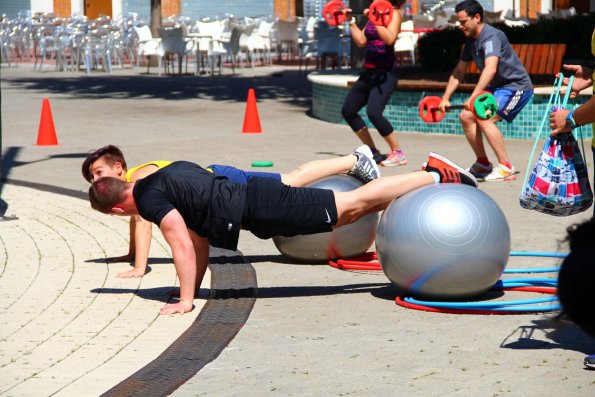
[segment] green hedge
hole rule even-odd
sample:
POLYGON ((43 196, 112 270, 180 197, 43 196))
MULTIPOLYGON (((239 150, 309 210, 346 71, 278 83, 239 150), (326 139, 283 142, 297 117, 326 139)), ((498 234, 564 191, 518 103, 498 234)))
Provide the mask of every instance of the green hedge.
MULTIPOLYGON (((564 43, 568 45, 565 58, 570 59, 591 59, 591 39, 595 25, 595 12, 587 15, 579 15, 565 19, 541 19, 537 22, 523 27, 509 27, 503 24, 493 25, 504 32, 511 43, 564 43)), ((456 28, 449 28, 439 31, 427 33, 419 40, 419 51, 420 61, 425 71, 434 72, 452 70, 458 61, 461 47, 464 41, 464 35, 456 28)))

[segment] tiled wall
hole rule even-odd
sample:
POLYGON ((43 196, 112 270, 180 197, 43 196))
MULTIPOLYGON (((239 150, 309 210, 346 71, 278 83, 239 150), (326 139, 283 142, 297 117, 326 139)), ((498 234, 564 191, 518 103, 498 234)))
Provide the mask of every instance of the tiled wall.
MULTIPOLYGON (((458 111, 448 112, 443 120, 438 123, 424 123, 418 115, 418 106, 421 99, 425 96, 433 95, 441 96, 443 92, 431 91, 420 92, 410 91, 396 91, 392 96, 384 111, 384 115, 391 123, 396 131, 402 131, 424 133, 464 134, 458 118, 458 111)), ((533 139, 539 130, 548 104, 549 95, 535 95, 512 123, 503 122, 497 123, 506 138, 523 139, 533 139)), ((341 107, 349 88, 322 85, 313 83, 313 113, 314 117, 330 122, 346 124, 341 114, 341 107)), ((456 92, 451 98, 451 104, 458 104, 467 99, 469 93, 462 93, 456 92)), ((592 128, 589 124, 583 128, 584 139, 592 137, 592 128)), ((589 96, 580 96, 574 103, 581 104, 588 100, 589 96)), ((373 129, 373 126, 366 117, 364 108, 360 113, 368 125, 373 129)), ((542 134, 546 134, 549 129, 547 121, 542 134)))

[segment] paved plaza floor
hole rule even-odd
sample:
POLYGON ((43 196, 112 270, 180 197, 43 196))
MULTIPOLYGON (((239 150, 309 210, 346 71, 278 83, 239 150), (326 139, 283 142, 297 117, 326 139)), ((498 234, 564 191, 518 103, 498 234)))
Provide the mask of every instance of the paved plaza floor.
MULTIPOLYGON (((153 159, 188 160, 204 165, 219 163, 250 169, 253 161, 271 161, 275 172, 289 171, 305 161, 347 154, 359 143, 347 127, 313 119, 309 114, 311 97, 310 82, 294 67, 263 67, 221 76, 159 76, 129 69, 114 71, 113 75, 54 72, 49 66, 41 73, 31 71, 30 65, 1 69, 2 168, 1 203, 7 205, 6 215, 19 218, 0 223, 0 396, 93 396, 102 395, 261 396, 595 396, 595 372, 582 368, 583 355, 595 352, 595 342, 573 324, 556 318, 557 313, 483 316, 428 313, 398 307, 393 300, 398 292, 381 272, 343 272, 322 264, 297 264, 281 256, 272 241, 241 234, 238 254, 215 251, 194 312, 181 316, 158 316, 158 311, 177 282, 169 248, 156 228, 150 254, 150 272, 141 279, 118 279, 115 275, 131 266, 127 263, 107 264, 105 258, 127 252, 127 220, 94 212, 84 198, 89 185, 81 178, 80 165, 88 151, 111 143, 122 147, 130 166, 153 159), (35 146, 43 97, 50 100, 59 146, 35 146), (255 88, 262 134, 241 134, 248 88, 255 88), (227 290, 212 287, 229 281, 227 290), (154 393, 143 392, 150 385, 154 393)), ((522 172, 515 182, 483 183, 479 187, 499 203, 510 225, 513 251, 567 251, 563 243, 566 227, 589 218, 592 212, 560 219, 519 208, 518 198, 533 142, 512 140, 506 142, 513 164, 522 172)), ((432 149, 466 166, 475 160, 463 136, 410 133, 398 134, 410 165, 381 170, 385 176, 417 170, 432 149)), ((559 265, 559 258, 511 258, 509 267, 538 267, 559 265)), ((593 158, 587 151, 588 168, 592 170, 593 158)), ((509 293, 514 300, 527 294, 509 293)), ((386 149, 373 131, 379 147, 386 149)))

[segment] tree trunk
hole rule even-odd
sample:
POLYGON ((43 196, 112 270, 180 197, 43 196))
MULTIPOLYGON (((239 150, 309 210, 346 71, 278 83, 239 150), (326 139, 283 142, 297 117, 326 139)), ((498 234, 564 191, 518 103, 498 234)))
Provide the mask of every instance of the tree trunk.
POLYGON ((154 37, 158 37, 158 28, 161 27, 161 0, 151 0, 150 26, 151 32, 154 37))
MULTIPOLYGON (((351 68, 362 68, 364 63, 365 49, 357 46, 352 39, 351 44, 351 68)), ((369 8, 372 1, 370 0, 349 0, 349 7, 355 12, 362 12, 365 8, 369 8)), ((367 18, 362 15, 354 15, 357 25, 361 28, 365 27, 367 22, 367 18)))

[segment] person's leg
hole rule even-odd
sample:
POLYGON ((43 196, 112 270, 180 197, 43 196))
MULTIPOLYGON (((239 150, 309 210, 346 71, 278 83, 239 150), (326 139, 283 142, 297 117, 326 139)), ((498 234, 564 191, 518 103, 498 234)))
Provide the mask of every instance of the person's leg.
POLYGON ((297 187, 304 186, 312 182, 327 176, 349 172, 358 160, 357 156, 353 154, 350 154, 342 157, 320 160, 314 160, 301 165, 289 173, 281 174, 281 180, 284 184, 297 187))
POLYGON ((261 177, 272 178, 277 180, 281 180, 282 178, 281 174, 269 172, 247 171, 236 168, 232 166, 215 164, 211 164, 206 169, 214 173, 215 175, 227 177, 230 181, 242 184, 246 184, 250 178, 255 177, 261 177))
POLYGON ((356 131, 355 132, 356 136, 359 138, 362 143, 368 146, 373 150, 377 150, 377 149, 369 131, 369 130, 365 125, 364 127, 356 131))
POLYGON ((477 158, 483 158, 487 157, 483 141, 483 136, 476 122, 476 118, 472 112, 467 110, 460 111, 459 118, 465 135, 474 153, 477 158))
POLYGON ((370 213, 379 211, 385 209, 392 200, 408 192, 421 187, 435 183, 435 179, 429 172, 423 171, 385 177, 375 180, 355 190, 348 192, 335 192, 335 200, 338 216, 338 221, 335 227, 349 224, 370 213))
POLYGON ((367 106, 367 116, 387 143, 390 149, 388 157, 379 163, 384 166, 406 165, 407 161, 405 155, 402 151, 395 131, 392 125, 383 115, 386 105, 395 89, 398 80, 395 72, 375 71, 372 80, 372 88, 368 97, 367 106))
MULTIPOLYGON (((501 120, 501 116, 495 116, 489 119, 485 120, 477 119, 477 124, 480 129, 485 135, 487 140, 494 152, 497 158, 499 163, 509 163, 509 159, 505 144, 503 135, 495 123, 501 120)), ((483 153, 485 156, 485 149, 483 149, 483 153)), ((483 142, 481 146, 483 147, 483 142)))
MULTIPOLYGON (((379 153, 364 121, 359 115, 358 112, 366 105, 370 91, 370 77, 368 71, 364 71, 351 88, 346 97, 341 111, 344 118, 349 125, 363 144, 368 145, 374 154, 379 153)), ((379 158, 378 157, 377 162, 383 159, 379 158)))
POLYGON ((477 182, 473 176, 461 167, 444 157, 435 153, 431 153, 424 171, 414 172, 405 174, 379 178, 353 191, 347 192, 335 192, 335 202, 337 210, 338 220, 334 227, 345 225, 353 222, 365 215, 385 209, 391 201, 415 189, 428 185, 439 183, 463 183, 477 188, 477 182))
MULTIPOLYGON (((342 107, 341 112, 343 117, 353 131, 357 133, 366 127, 364 120, 359 116, 358 112, 365 106, 367 99, 369 90, 366 82, 366 78, 363 73, 353 85, 347 94, 342 107)), ((369 143, 363 142, 363 143, 367 144, 369 143)))
POLYGON ((503 119, 511 123, 518 114, 531 99, 533 95, 532 91, 515 91, 503 88, 499 88, 494 90, 493 94, 498 102, 498 107, 497 116, 487 120, 478 120, 478 124, 483 130, 490 145, 494 151, 498 160, 498 164, 485 178, 486 181, 516 180, 516 170, 510 162, 506 148, 503 135, 496 125, 496 122, 503 119))
POLYGON ((391 96, 395 89, 397 82, 396 74, 391 72, 381 71, 376 71, 372 79, 372 86, 369 92, 367 103, 367 115, 372 124, 374 125, 380 134, 388 142, 391 151, 399 150, 400 146, 393 128, 390 122, 384 117, 383 112, 391 96))

